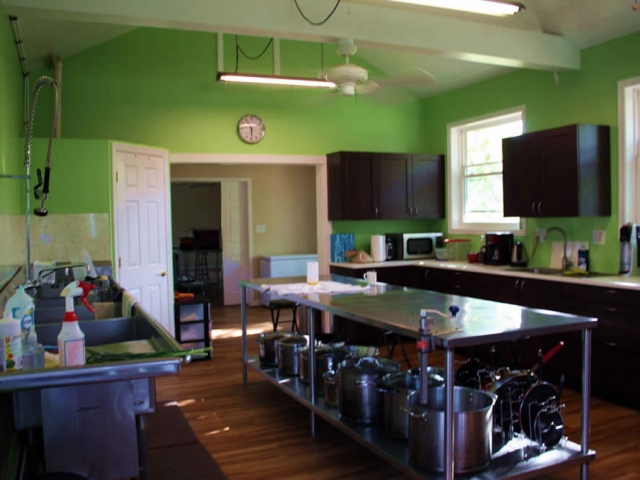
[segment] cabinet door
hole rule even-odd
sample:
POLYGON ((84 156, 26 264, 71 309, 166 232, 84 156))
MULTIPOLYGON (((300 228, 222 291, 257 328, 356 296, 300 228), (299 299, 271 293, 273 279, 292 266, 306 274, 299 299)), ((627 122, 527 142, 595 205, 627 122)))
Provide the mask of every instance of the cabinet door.
POLYGON ((529 217, 540 216, 539 207, 542 203, 544 190, 544 168, 541 158, 542 149, 541 144, 536 137, 522 136, 503 139, 503 172, 504 216, 509 217, 516 216, 529 217))
POLYGON ((411 177, 409 197, 412 200, 410 205, 413 209, 413 218, 444 218, 444 155, 413 155, 411 159, 411 177))
POLYGON ((410 157, 406 155, 382 154, 375 156, 373 160, 374 170, 374 189, 377 193, 377 197, 378 201, 377 206, 379 214, 378 218, 383 219, 397 219, 410 218, 411 216, 408 199, 409 165, 410 157))
POLYGON ((577 152, 577 137, 575 128, 562 128, 550 131, 542 140, 543 145, 542 155, 544 167, 544 195, 538 214, 545 217, 554 216, 579 216, 579 178, 577 152))
POLYGON ((374 183, 373 178, 373 167, 372 162, 373 154, 361 153, 350 153, 342 160, 346 162, 346 183, 347 194, 346 196, 347 204, 343 206, 346 214, 344 219, 349 220, 359 220, 374 219, 378 218, 375 195, 373 188, 374 183))

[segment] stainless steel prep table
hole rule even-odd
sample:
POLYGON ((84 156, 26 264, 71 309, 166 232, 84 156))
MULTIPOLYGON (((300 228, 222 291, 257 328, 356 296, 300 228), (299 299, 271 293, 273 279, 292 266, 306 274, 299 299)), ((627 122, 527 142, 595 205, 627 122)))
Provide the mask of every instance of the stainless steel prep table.
MULTIPOLYGON (((454 348, 573 331, 583 331, 583 371, 581 443, 566 442, 533 457, 521 456, 517 452, 526 452, 526 447, 507 455, 502 450, 493 455, 490 467, 471 478, 527 478, 541 475, 550 470, 573 463, 581 465, 581 479, 588 479, 588 462, 595 458, 595 451, 589 449, 591 330, 597 326, 597 319, 475 299, 388 285, 365 293, 335 294, 286 295, 282 297, 298 302, 309 307, 310 357, 310 378, 314 378, 314 309, 330 313, 417 339, 423 338, 419 330, 420 309, 433 309, 446 312, 451 304, 459 307, 459 313, 451 321, 438 317, 427 327, 437 346, 445 349, 446 402, 445 417, 445 467, 444 478, 454 479, 453 454, 454 450, 453 425, 454 348)), ((414 465, 409 459, 408 444, 386 436, 383 428, 379 426, 361 427, 342 421, 337 411, 326 406, 323 398, 316 396, 314 382, 305 385, 296 378, 279 375, 277 368, 261 366, 258 359, 248 356, 247 345, 246 289, 262 291, 262 286, 306 282, 304 277, 288 278, 262 278, 240 281, 242 294, 243 366, 243 380, 247 383, 247 367, 253 370, 311 410, 311 429, 314 436, 316 414, 353 438, 379 456, 413 478, 442 478, 441 474, 430 472, 414 465)), ((353 284, 363 284, 352 278, 334 275, 324 275, 321 279, 353 284)))

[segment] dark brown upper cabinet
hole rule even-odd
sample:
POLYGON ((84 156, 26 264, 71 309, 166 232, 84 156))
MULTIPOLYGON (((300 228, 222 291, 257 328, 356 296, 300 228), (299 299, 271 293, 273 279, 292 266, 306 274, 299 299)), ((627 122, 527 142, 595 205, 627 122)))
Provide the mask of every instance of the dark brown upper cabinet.
POLYGON ((503 173, 504 217, 545 217, 606 216, 611 214, 610 167, 610 130, 608 126, 578 124, 530 133, 503 139, 503 173))
POLYGON ((355 152, 341 152, 328 155, 329 220, 405 219, 412 218, 444 218, 444 157, 439 155, 386 154, 355 152))

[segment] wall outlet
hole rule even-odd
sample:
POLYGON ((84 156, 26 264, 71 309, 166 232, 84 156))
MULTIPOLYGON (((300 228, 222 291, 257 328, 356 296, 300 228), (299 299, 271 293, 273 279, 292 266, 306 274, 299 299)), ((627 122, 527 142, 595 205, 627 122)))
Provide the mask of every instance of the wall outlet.
POLYGON ((594 230, 593 233, 593 242, 594 244, 603 245, 605 244, 605 231, 603 230, 594 230))
POLYGON ((546 230, 544 229, 537 228, 536 231, 536 237, 540 242, 546 233, 546 230))
POLYGON ((266 225, 256 225, 255 229, 256 231, 256 233, 266 233, 266 225))

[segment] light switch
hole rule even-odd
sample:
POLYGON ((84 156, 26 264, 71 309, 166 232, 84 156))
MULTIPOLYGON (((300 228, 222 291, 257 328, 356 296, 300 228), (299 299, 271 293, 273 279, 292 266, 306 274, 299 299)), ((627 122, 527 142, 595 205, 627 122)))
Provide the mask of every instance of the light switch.
POLYGON ((266 233, 266 225, 256 225, 256 233, 266 233))
POLYGON ((605 230, 593 230, 593 243, 595 244, 604 245, 605 243, 605 230))

